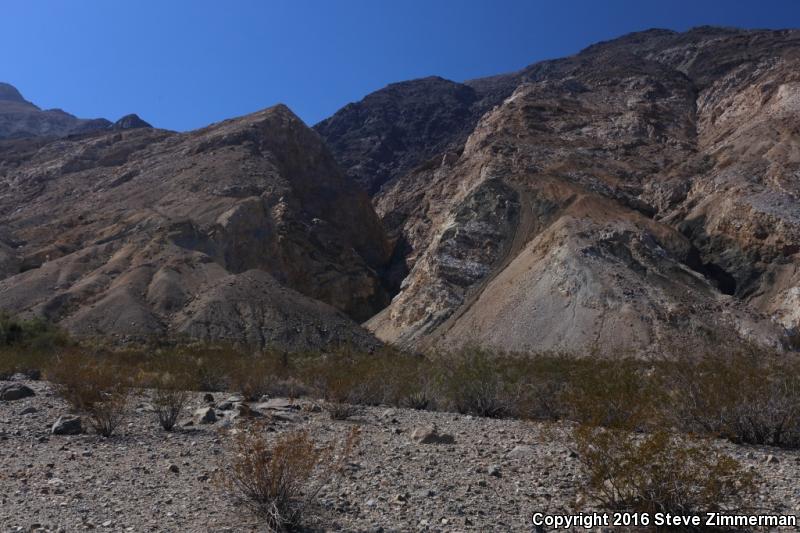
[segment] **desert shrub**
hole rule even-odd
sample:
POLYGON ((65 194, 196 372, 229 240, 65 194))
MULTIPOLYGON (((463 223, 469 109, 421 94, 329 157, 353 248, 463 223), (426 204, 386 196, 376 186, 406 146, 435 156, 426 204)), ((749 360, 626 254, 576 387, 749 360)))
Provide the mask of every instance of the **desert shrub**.
POLYGON ((87 408, 88 419, 89 423, 97 433, 105 437, 109 437, 113 435, 116 430, 126 417, 129 388, 117 384, 113 388, 105 390, 100 393, 101 399, 95 402, 87 408))
POLYGON ((384 396, 381 380, 379 379, 381 363, 370 361, 365 356, 345 350, 304 361, 302 375, 316 393, 329 403, 336 404, 359 404, 376 405, 382 403, 384 396))
POLYGON ((116 381, 106 367, 93 357, 84 354, 78 351, 68 351, 58 355, 45 370, 45 376, 53 385, 58 395, 68 402, 74 411, 85 411, 94 404, 103 400, 103 392, 115 385, 116 381))
POLYGON ((57 393, 77 411, 87 413, 90 425, 102 436, 111 436, 124 418, 130 389, 133 383, 124 381, 124 376, 134 377, 108 361, 85 355, 79 351, 70 351, 56 357, 46 369, 46 376, 53 384, 57 393))
POLYGON ((328 413, 328 414, 332 420, 345 420, 359 413, 360 409, 355 405, 347 403, 331 401, 327 401, 322 404, 323 410, 328 413))
POLYGON ((309 519, 318 490, 333 477, 341 472, 341 468, 357 444, 358 433, 353 429, 338 450, 334 444, 318 447, 307 432, 300 431, 282 435, 272 444, 265 438, 266 432, 261 425, 256 424, 241 431, 235 438, 230 462, 225 469, 224 486, 248 504, 265 519, 265 525, 269 531, 285 531, 294 529, 309 519))
POLYGON ((727 438, 735 442, 792 447, 800 447, 800 363, 794 359, 786 359, 758 351, 749 350, 722 355, 708 354, 697 359, 679 358, 664 364, 663 376, 669 399, 664 413, 674 426, 685 431, 708 433, 727 438))
POLYGON ((513 385, 513 380, 507 375, 505 361, 481 349, 469 347, 455 352, 438 355, 437 360, 439 371, 438 388, 444 405, 460 413, 486 417, 505 417, 511 414, 516 396, 513 385))
POLYGON ((157 420, 163 429, 171 432, 184 410, 190 398, 190 394, 186 389, 185 382, 170 376, 164 376, 153 393, 153 398, 152 403, 157 420))
POLYGON ((428 410, 434 408, 435 402, 433 398, 426 388, 422 387, 418 391, 412 392, 400 399, 399 406, 401 407, 419 410, 428 410))
POLYGON ((277 379, 277 369, 272 360, 267 356, 258 356, 239 359, 229 372, 229 382, 231 390, 240 392, 247 401, 257 401, 263 396, 269 393, 277 379))
POLYGON ((15 318, 5 313, 0 312, 0 346, 21 346, 34 351, 50 350, 70 344, 69 338, 64 332, 52 324, 42 319, 36 318, 25 320, 15 318))
POLYGON ((711 511, 734 511, 742 509, 748 497, 753 495, 756 489, 756 480, 753 474, 745 469, 734 459, 701 442, 690 442, 687 438, 661 431, 646 435, 638 435, 631 432, 581 425, 574 432, 578 455, 587 476, 586 494, 606 509, 646 513, 668 513, 682 515, 699 515, 711 511))
POLYGON ((656 370, 645 366, 642 362, 629 359, 619 360, 586 360, 575 360, 568 371, 567 383, 561 393, 562 409, 569 418, 580 423, 597 426, 631 429, 641 429, 655 424, 657 407, 661 404, 662 392, 654 378, 656 370))
POLYGON ((38 379, 42 370, 58 349, 68 346, 71 342, 65 333, 53 325, 41 319, 22 320, 0 312, 0 379, 8 377, 16 373, 24 374, 33 379, 38 379))

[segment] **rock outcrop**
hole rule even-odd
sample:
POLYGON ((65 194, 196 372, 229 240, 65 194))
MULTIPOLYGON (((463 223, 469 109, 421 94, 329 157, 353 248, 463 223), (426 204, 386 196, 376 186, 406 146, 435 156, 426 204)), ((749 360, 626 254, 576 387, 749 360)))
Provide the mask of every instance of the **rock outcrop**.
POLYGON ((112 123, 104 119, 80 119, 60 109, 43 110, 25 99, 16 88, 9 84, 0 82, 0 139, 39 136, 61 137, 66 135, 104 129, 111 127, 112 123))
POLYGON ((378 342, 353 321, 369 318, 389 302, 378 273, 389 260, 390 246, 367 195, 346 179, 319 138, 283 105, 184 134, 149 128, 105 130, 53 141, 38 138, 0 142, 0 270, 0 307, 9 312, 45 316, 81 336, 114 336, 121 339, 141 339, 153 336, 188 337, 305 349, 346 342, 365 348, 378 342))
POLYGON ((392 304, 367 324, 380 338, 407 346, 449 346, 469 342, 510 350, 564 349, 657 354, 677 344, 713 348, 723 341, 747 340, 788 349, 800 330, 800 180, 800 137, 796 128, 800 106, 800 32, 699 28, 683 33, 653 29, 595 45, 572 57, 535 64, 517 73, 452 85, 450 92, 427 90, 423 109, 437 109, 435 115, 421 111, 412 89, 418 82, 394 85, 347 107, 317 127, 347 171, 357 182, 375 174, 374 203, 409 272, 392 304), (406 142, 388 151, 400 155, 385 163, 385 139, 424 138, 423 149, 406 142), (441 131, 431 125, 443 116, 453 121, 441 131), (462 102, 450 96, 459 90, 471 96, 462 102))

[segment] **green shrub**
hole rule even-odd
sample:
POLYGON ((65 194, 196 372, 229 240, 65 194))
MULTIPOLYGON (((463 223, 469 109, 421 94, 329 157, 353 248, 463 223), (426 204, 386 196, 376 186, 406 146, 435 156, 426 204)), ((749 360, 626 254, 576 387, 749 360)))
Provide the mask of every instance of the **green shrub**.
POLYGON ((684 437, 660 431, 647 435, 638 435, 627 431, 584 426, 578 426, 574 433, 579 458, 584 468, 587 481, 586 494, 606 510, 628 511, 640 513, 668 513, 680 515, 701 515, 713 511, 740 511, 756 490, 756 478, 735 460, 703 442, 692 442, 684 437))
POLYGON ((654 380, 655 369, 646 367, 641 361, 627 360, 584 360, 574 361, 568 376, 568 383, 562 393, 563 409, 571 419, 584 424, 616 428, 639 429, 654 425, 656 412, 661 402, 662 391, 654 380))
POLYGON ((507 374, 507 361, 496 357, 482 349, 471 347, 440 356, 437 360, 440 372, 439 385, 444 405, 460 413, 478 416, 498 418, 508 416, 513 412, 515 395, 514 385, 515 379, 507 374))
POLYGON ((708 354, 698 359, 681 358, 664 364, 663 377, 669 397, 664 413, 674 426, 682 430, 717 435, 736 442, 800 448, 800 362, 760 351, 748 351, 719 355, 708 354))

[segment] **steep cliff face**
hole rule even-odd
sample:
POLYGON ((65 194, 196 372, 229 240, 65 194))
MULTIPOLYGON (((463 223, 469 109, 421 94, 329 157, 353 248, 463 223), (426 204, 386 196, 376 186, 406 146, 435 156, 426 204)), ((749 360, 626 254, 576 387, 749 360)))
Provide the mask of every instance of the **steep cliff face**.
MULTIPOLYGON (((714 346, 722 339, 747 339, 766 344, 787 346, 800 325, 798 313, 800 191, 798 145, 800 31, 748 31, 700 28, 684 33, 654 30, 595 45, 572 57, 540 63, 510 75, 469 82, 474 91, 501 95, 510 84, 516 88, 479 119, 462 146, 454 136, 433 139, 428 146, 447 146, 437 154, 415 151, 404 159, 421 161, 410 172, 400 166, 373 198, 389 232, 401 241, 409 274, 391 305, 367 323, 382 339, 416 347, 474 342, 511 350, 598 348, 607 352, 658 353, 678 342, 714 346)), ((333 144, 336 156, 347 166, 341 147, 333 144)))
POLYGON ((506 82, 489 87, 474 88, 468 83, 458 83, 436 77, 420 79, 393 84, 366 97, 360 102, 347 105, 331 117, 317 124, 315 128, 336 155, 339 162, 349 173, 352 178, 371 194, 375 194, 387 183, 410 171, 430 157, 462 145, 482 114, 513 90, 515 84, 506 82))
POLYGON ((0 142, 0 264, 0 303, 8 311, 45 315, 81 335, 113 335, 138 338, 156 335, 182 335, 302 348, 349 342, 364 347, 376 342, 352 320, 364 320, 386 305, 388 297, 377 274, 391 254, 388 242, 367 195, 344 177, 318 136, 282 105, 185 134, 145 128, 107 130, 50 142, 39 139, 0 142))

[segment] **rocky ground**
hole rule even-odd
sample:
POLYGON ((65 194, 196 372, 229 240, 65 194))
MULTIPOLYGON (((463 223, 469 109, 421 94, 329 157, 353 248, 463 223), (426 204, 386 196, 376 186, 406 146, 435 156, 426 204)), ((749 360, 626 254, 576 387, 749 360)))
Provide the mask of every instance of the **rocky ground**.
MULTIPOLYGON (((307 429, 319 442, 344 437, 352 427, 360 427, 361 441, 342 478, 322 488, 319 525, 332 531, 531 531, 528 519, 533 511, 552 512, 573 508, 583 485, 580 463, 571 449, 567 428, 519 421, 482 419, 454 414, 383 408, 364 408, 349 421, 334 421, 305 400, 290 408, 287 401, 274 400, 257 408, 274 415, 268 425, 270 437, 292 429, 307 429), (434 424, 440 434, 453 436, 453 444, 423 443, 414 438, 416 429, 434 424)), ((0 402, 0 531, 78 531, 97 529, 104 531, 260 531, 264 528, 247 508, 227 494, 216 481, 230 453, 233 410, 225 410, 228 394, 214 394, 215 423, 186 425, 170 434, 158 427, 146 394, 132 398, 130 415, 117 435, 107 440, 90 432, 76 435, 52 435, 51 426, 69 409, 46 382, 25 380, 36 396, 0 402)), ((774 508, 783 513, 800 514, 800 452, 757 447, 741 447, 719 444, 766 479, 755 505, 774 508)), ((208 405, 200 392, 192 398, 189 413, 208 405)))

